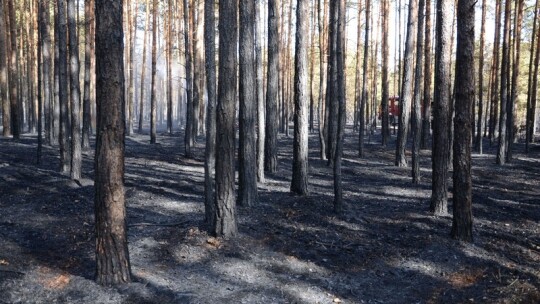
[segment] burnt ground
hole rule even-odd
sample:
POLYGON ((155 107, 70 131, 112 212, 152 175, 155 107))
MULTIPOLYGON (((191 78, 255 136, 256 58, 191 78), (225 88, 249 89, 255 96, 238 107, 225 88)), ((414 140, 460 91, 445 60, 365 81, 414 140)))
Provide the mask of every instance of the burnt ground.
POLYGON ((57 148, 45 147, 43 165, 35 165, 36 137, 29 135, 18 141, 0 138, 0 303, 356 303, 539 303, 540 297, 540 146, 535 145, 529 155, 522 154, 523 144, 516 145, 515 161, 503 167, 495 166, 495 148, 485 144, 485 155, 473 154, 473 188, 474 244, 461 243, 449 238, 452 216, 434 217, 428 211, 430 192, 430 167, 429 151, 422 151, 422 184, 411 186, 410 169, 393 167, 394 144, 384 148, 373 139, 367 145, 367 156, 361 160, 356 155, 356 136, 349 130, 346 140, 343 172, 345 212, 338 216, 332 212, 332 171, 318 157, 317 135, 311 134, 310 173, 310 196, 304 197, 292 196, 289 191, 292 139, 281 136, 279 148, 280 158, 279 173, 267 177, 267 182, 259 186, 260 200, 255 207, 238 209, 239 236, 229 240, 211 238, 203 230, 203 138, 199 138, 194 160, 184 159, 181 134, 159 136, 157 145, 150 145, 148 135, 135 135, 126 139, 126 184, 130 255, 135 282, 118 288, 101 287, 94 283, 93 191, 93 151, 84 152, 83 180, 78 184, 58 173, 59 162, 57 148))

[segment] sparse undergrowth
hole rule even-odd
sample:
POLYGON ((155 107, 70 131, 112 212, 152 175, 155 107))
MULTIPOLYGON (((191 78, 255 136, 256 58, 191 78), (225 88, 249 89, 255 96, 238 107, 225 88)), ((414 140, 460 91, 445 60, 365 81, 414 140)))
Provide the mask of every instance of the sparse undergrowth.
MULTIPOLYGON (((36 136, 27 136, 19 141, 0 139, 0 297, 0 303, 329 303, 453 303, 468 302, 499 303, 534 303, 540 300, 540 146, 534 146, 529 156, 518 152, 513 162, 503 167, 494 165, 494 149, 486 146, 484 155, 473 155, 473 204, 475 243, 469 244, 459 243, 449 238, 451 216, 433 217, 428 213, 431 167, 428 151, 422 151, 422 184, 411 186, 410 169, 393 167, 393 144, 385 149, 372 140, 367 146, 366 159, 356 157, 356 136, 348 133, 343 165, 346 212, 338 216, 332 212, 332 170, 317 158, 317 135, 311 134, 310 171, 310 196, 299 197, 289 194, 292 142, 290 138, 280 138, 280 172, 267 178, 267 182, 259 186, 260 201, 254 208, 238 210, 239 236, 229 240, 211 238, 203 230, 203 145, 197 145, 194 160, 184 159, 181 135, 158 137, 158 145, 149 145, 148 136, 135 135, 126 139, 126 176, 129 237, 132 268, 136 282, 117 288, 100 287, 93 282, 94 266, 93 210, 93 151, 84 152, 83 178, 79 185, 56 172, 59 166, 56 149, 45 148, 43 165, 35 166, 36 136)), ((519 143, 515 151, 523 151, 519 143)))

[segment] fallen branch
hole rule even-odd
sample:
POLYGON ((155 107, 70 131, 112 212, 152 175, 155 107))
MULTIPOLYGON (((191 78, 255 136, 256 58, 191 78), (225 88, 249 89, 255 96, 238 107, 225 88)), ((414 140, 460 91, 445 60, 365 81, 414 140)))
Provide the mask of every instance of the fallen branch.
POLYGON ((0 269, 0 273, 1 272, 13 273, 21 275, 25 275, 25 273, 23 272, 12 270, 4 269, 0 269))

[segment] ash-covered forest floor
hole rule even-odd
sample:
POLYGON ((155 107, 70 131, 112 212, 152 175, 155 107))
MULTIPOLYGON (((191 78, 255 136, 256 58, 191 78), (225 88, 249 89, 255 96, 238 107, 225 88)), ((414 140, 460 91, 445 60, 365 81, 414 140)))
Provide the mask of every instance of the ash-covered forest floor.
POLYGON ((495 165, 494 148, 485 143, 485 155, 473 154, 473 188, 474 244, 463 244, 449 238, 452 216, 434 217, 428 212, 431 168, 429 151, 422 151, 422 183, 418 186, 411 185, 410 168, 395 168, 393 142, 386 148, 381 148, 377 135, 367 143, 366 158, 357 158, 357 136, 349 129, 346 138, 343 172, 345 212, 338 216, 332 212, 332 171, 318 157, 318 142, 316 134, 311 134, 310 151, 310 196, 298 197, 290 194, 292 139, 280 135, 279 152, 279 173, 267 177, 267 182, 259 187, 259 202, 253 208, 238 208, 239 236, 231 240, 213 239, 206 234, 203 225, 203 166, 204 138, 198 138, 195 159, 184 159, 182 134, 159 135, 157 145, 149 145, 149 135, 136 135, 126 138, 126 181, 129 245, 134 283, 116 288, 100 287, 94 283, 93 188, 93 151, 84 152, 83 180, 78 184, 58 173, 59 161, 57 148, 45 147, 43 165, 35 165, 36 137, 28 135, 17 141, 0 138, 0 303, 363 303, 539 303, 540 297, 540 146, 534 145, 529 155, 522 154, 523 144, 516 144, 515 161, 502 167, 495 165))

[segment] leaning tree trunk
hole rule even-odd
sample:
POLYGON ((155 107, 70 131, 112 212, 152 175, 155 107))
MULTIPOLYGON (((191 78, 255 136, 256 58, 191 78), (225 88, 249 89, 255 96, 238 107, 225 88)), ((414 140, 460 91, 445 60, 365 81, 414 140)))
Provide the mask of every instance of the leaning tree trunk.
POLYGON ((216 134, 216 68, 215 39, 216 35, 215 30, 215 0, 205 0, 205 26, 204 31, 206 63, 207 91, 207 96, 208 100, 206 122, 206 136, 205 159, 205 223, 209 226, 213 221, 213 217, 215 212, 214 207, 215 172, 216 134))
POLYGON ((419 163, 420 153, 419 154, 421 138, 422 122, 421 104, 423 79, 423 64, 422 60, 424 55, 423 51, 424 45, 424 14, 425 0, 419 0, 418 11, 417 45, 416 48, 416 64, 413 100, 412 123, 412 135, 413 139, 412 152, 412 180, 413 184, 419 184, 420 180, 420 167, 419 163))
POLYGON ((436 215, 443 215, 447 213, 448 185, 448 161, 449 141, 448 139, 450 119, 450 93, 449 89, 450 81, 450 71, 451 53, 450 42, 452 27, 452 18, 448 14, 451 10, 452 4, 452 0, 437 0, 436 29, 435 69, 433 119, 432 162, 432 191, 430 207, 430 211, 436 215))
POLYGON ((235 146, 235 112, 237 77, 237 46, 238 33, 236 25, 237 19, 237 0, 220 0, 219 5, 219 58, 217 120, 218 133, 216 139, 216 185, 215 212, 211 229, 211 233, 217 236, 230 237, 237 235, 235 193, 235 170, 234 166, 235 146))
POLYGON ((95 205, 96 235, 96 279, 99 284, 108 286, 127 283, 131 281, 131 272, 127 242, 126 223, 126 213, 124 187, 124 159, 125 117, 124 106, 125 94, 123 54, 122 1, 108 0, 96 0, 95 10, 96 22, 96 87, 97 111, 97 119, 95 165, 95 205))
POLYGON ((309 98, 308 89, 308 53, 309 17, 308 8, 309 10, 309 4, 308 0, 298 0, 296 12, 295 64, 294 83, 294 130, 293 153, 293 168, 291 184, 291 192, 301 195, 308 195, 308 130, 309 126, 308 119, 308 102, 309 98))
POLYGON ((239 127, 239 149, 238 154, 239 162, 238 205, 243 206, 251 206, 257 203, 256 140, 255 135, 256 123, 256 95, 255 52, 254 54, 255 43, 254 39, 255 35, 255 0, 241 0, 240 5, 240 29, 239 52, 240 82, 239 86, 240 90, 239 127))
POLYGON ((68 0, 68 23, 69 41, 70 63, 70 72, 71 122, 71 160, 70 175, 72 179, 77 180, 81 177, 82 158, 81 145, 80 108, 80 92, 79 69, 79 44, 77 32, 76 15, 77 17, 75 0, 68 0))
POLYGON ((6 19, 5 21, 4 5, 3 0, 0 4, 0 101, 2 104, 2 114, 3 136, 6 137, 11 134, 11 123, 10 100, 8 94, 8 74, 7 57, 8 53, 7 46, 6 19))
POLYGON ((403 80, 400 99, 400 110, 398 129, 398 134, 396 148, 396 154, 395 165, 401 167, 406 167, 407 165, 406 153, 405 152, 409 128, 410 112, 410 107, 412 98, 413 80, 413 69, 414 49, 416 34, 418 17, 417 4, 417 0, 410 0, 409 5, 408 22, 406 39, 405 43, 405 47, 403 75, 403 80))
POLYGON ((451 235, 456 239, 472 243, 472 191, 471 168, 471 142, 472 122, 474 118, 471 114, 471 109, 474 104, 475 96, 474 65, 474 44, 475 0, 458 0, 457 15, 457 40, 455 86, 455 105, 454 134, 453 148, 454 152, 453 163, 453 219, 451 235))
POLYGON ((265 149, 265 171, 272 173, 276 172, 278 163, 277 148, 278 115, 277 108, 278 103, 279 63, 279 42, 278 27, 279 21, 278 0, 268 0, 268 58, 267 81, 266 104, 266 126, 265 149))

